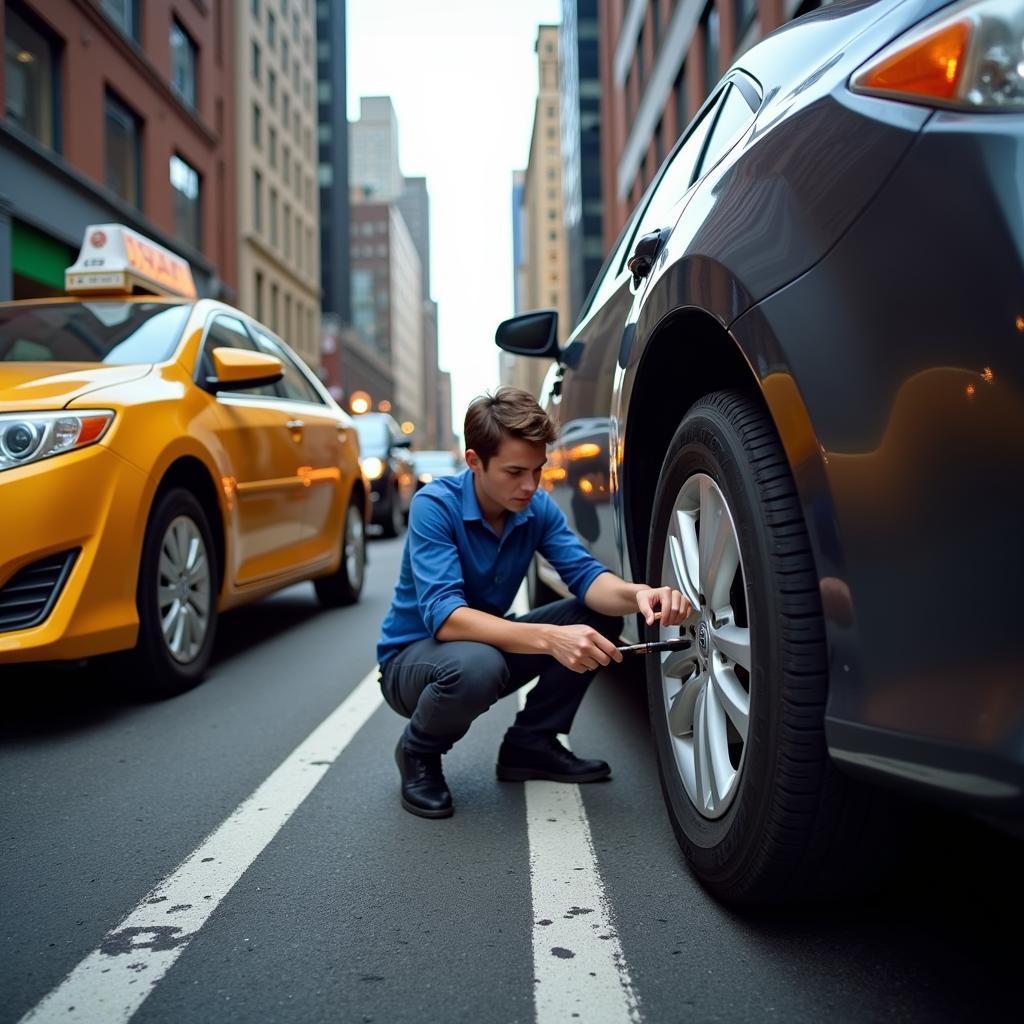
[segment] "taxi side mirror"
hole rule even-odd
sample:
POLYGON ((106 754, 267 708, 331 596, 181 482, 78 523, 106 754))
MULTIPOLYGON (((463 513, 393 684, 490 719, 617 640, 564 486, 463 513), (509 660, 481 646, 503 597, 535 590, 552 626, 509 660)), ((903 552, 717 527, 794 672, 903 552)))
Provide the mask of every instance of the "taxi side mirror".
POLYGON ((554 310, 541 310, 519 315, 500 323, 496 331, 495 340, 499 348, 517 355, 556 359, 561 355, 557 337, 558 323, 558 313, 554 310))
POLYGON ((228 347, 213 348, 210 354, 215 374, 204 379, 203 387, 210 392, 245 390, 272 384, 283 378, 284 368, 281 360, 272 355, 228 347))

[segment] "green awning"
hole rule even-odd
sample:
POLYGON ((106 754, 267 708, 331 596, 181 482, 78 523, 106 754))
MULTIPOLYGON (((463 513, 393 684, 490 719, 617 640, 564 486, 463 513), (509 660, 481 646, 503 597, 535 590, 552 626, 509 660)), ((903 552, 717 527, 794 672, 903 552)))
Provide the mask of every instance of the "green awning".
POLYGON ((54 289, 64 291, 64 270, 75 261, 76 254, 65 245, 12 218, 12 268, 14 273, 22 275, 54 289))

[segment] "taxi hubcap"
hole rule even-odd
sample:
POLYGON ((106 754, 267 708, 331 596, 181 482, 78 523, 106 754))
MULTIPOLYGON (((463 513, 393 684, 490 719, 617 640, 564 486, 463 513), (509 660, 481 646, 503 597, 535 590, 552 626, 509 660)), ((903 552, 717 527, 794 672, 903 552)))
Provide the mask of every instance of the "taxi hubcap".
POLYGON ((745 598, 745 580, 735 526, 725 497, 712 477, 697 473, 686 480, 673 506, 663 559, 662 582, 683 591, 696 611, 683 626, 660 631, 662 639, 682 634, 691 640, 690 648, 661 655, 662 697, 678 774, 691 801, 702 815, 712 819, 722 817, 735 797, 746 751, 751 697, 751 645, 745 598))
POLYGON ((210 615, 211 583, 210 565, 202 535, 193 520, 185 516, 179 516, 170 523, 160 546, 158 581, 158 605, 164 639, 172 658, 181 663, 189 663, 197 657, 207 633, 210 615))
POLYGON ((361 586, 364 567, 365 552, 363 522, 361 514, 356 507, 351 505, 347 514, 345 548, 344 554, 348 579, 353 586, 357 588, 361 586))

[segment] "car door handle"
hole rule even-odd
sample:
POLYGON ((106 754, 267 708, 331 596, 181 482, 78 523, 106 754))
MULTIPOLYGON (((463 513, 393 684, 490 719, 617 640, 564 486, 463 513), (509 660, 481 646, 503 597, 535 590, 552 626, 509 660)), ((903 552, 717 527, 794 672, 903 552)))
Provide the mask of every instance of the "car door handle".
POLYGON ((664 240, 668 233, 668 229, 659 229, 645 234, 639 239, 632 255, 626 264, 633 276, 633 285, 638 285, 642 279, 648 276, 664 240))
POLYGON ((295 419, 287 421, 286 426, 291 431, 301 431, 304 427, 304 421, 298 419, 295 419))
POLYGON ((343 443, 347 440, 347 428, 345 424, 337 423, 336 426, 338 440, 343 443))

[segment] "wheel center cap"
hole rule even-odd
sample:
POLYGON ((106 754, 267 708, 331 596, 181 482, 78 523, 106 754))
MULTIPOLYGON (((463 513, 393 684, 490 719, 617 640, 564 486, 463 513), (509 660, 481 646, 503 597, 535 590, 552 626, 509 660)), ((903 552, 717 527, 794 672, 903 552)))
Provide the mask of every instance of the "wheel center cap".
POLYGON ((702 658, 707 659, 710 647, 710 632, 706 620, 701 620, 699 625, 697 638, 698 650, 702 658))

